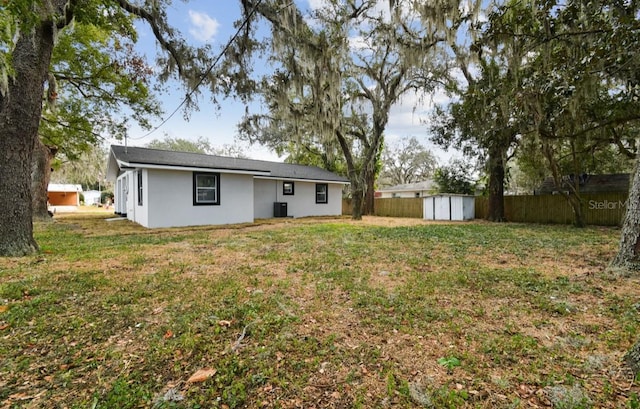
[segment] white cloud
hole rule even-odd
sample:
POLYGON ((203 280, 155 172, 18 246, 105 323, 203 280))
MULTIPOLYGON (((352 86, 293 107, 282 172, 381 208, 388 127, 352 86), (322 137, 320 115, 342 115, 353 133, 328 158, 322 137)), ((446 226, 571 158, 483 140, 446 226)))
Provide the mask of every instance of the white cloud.
POLYGON ((323 7, 327 4, 327 1, 325 0, 310 0, 308 1, 309 7, 310 9, 315 10, 319 9, 323 7))
POLYGON ((409 92, 402 96, 399 102, 393 105, 390 111, 389 122, 385 130, 385 143, 392 144, 405 137, 414 137, 434 154, 440 163, 445 163, 453 157, 461 154, 453 148, 445 149, 431 142, 429 127, 433 119, 434 112, 433 109, 435 104, 446 104, 450 99, 443 91, 437 91, 436 93, 428 95, 421 95, 415 92, 409 92))
POLYGON ((192 28, 189 29, 189 33, 196 39, 203 42, 209 42, 217 34, 220 23, 216 20, 210 17, 205 13, 189 10, 189 17, 192 28))
POLYGON ((364 37, 360 36, 353 36, 349 38, 349 45, 351 49, 356 50, 366 50, 371 48, 371 46, 364 37))

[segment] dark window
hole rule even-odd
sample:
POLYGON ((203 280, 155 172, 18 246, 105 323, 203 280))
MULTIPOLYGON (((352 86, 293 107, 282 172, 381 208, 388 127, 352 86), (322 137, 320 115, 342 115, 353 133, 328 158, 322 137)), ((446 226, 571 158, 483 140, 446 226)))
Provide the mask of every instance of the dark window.
POLYGON ((283 182, 283 195, 294 195, 294 182, 283 182))
POLYGON ((142 206, 143 204, 143 189, 142 174, 142 170, 137 171, 137 187, 138 201, 138 205, 142 206))
POLYGON ((220 205, 220 182, 218 173, 193 173, 193 184, 194 188, 193 195, 193 205, 220 205))
POLYGON ((322 204, 327 203, 328 203, 328 185, 326 184, 316 184, 316 203, 322 204))

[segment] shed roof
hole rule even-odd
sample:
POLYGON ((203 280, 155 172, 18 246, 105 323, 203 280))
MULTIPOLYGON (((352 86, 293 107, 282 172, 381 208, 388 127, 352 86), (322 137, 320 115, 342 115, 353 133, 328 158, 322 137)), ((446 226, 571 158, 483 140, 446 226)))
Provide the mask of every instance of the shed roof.
POLYGON ((62 184, 50 183, 48 186, 47 191, 50 192, 82 192, 83 190, 81 185, 77 184, 62 184))
POLYGON ((114 181, 122 167, 155 167, 159 166, 173 168, 208 169, 218 171, 241 172, 269 178, 313 180, 342 183, 348 183, 348 179, 334 173, 318 167, 267 161, 228 157, 186 152, 182 152, 136 147, 128 147, 117 145, 111 145, 111 152, 107 174, 114 181))

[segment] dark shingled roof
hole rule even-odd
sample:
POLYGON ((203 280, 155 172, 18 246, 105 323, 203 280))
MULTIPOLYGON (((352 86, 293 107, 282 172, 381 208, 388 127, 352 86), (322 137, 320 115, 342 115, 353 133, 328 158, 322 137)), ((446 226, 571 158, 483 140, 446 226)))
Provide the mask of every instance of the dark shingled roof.
POLYGON ((218 156, 185 152, 181 152, 135 147, 126 147, 112 144, 111 149, 115 158, 119 161, 132 164, 169 166, 174 167, 191 167, 209 169, 243 171, 261 173, 270 172, 267 177, 291 179, 330 181, 348 183, 348 179, 326 170, 317 167, 266 161, 218 156))
MULTIPOLYGON (((598 193, 621 192, 627 192, 629 188, 630 174, 616 174, 594 175, 585 174, 578 176, 579 189, 581 193, 598 193)), ((542 184, 539 189, 536 190, 535 194, 551 194, 560 190, 568 191, 570 188, 569 183, 575 179, 570 176, 563 177, 562 189, 558 189, 555 185, 553 178, 549 177, 542 184)))

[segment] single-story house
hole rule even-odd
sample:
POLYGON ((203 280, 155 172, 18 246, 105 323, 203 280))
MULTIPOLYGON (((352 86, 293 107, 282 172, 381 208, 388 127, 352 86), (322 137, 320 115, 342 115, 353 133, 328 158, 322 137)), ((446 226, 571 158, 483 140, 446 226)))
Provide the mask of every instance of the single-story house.
POLYGON ((593 174, 569 175, 563 176, 561 183, 561 188, 557 187, 553 178, 549 177, 545 179, 538 189, 533 193, 539 195, 548 194, 558 194, 562 192, 568 193, 572 190, 571 186, 575 186, 576 181, 577 182, 580 193, 625 193, 629 191, 630 175, 627 173, 622 173, 618 174, 603 174, 599 175, 593 174))
POLYGON ((80 204, 80 194, 82 191, 82 186, 74 184, 63 184, 49 183, 47 190, 47 196, 48 204, 58 210, 76 209, 80 204))
POLYGON ((114 208, 116 214, 125 215, 128 219, 150 228, 201 225, 226 224, 252 222, 256 219, 278 217, 339 216, 342 212, 342 188, 349 182, 346 178, 316 167, 265 161, 135 147, 112 146, 108 158, 107 179, 114 183, 114 208))
POLYGON ((426 180, 421 182, 397 185, 380 189, 375 192, 375 198, 417 198, 429 196, 437 190, 437 186, 435 182, 431 180, 426 180))

